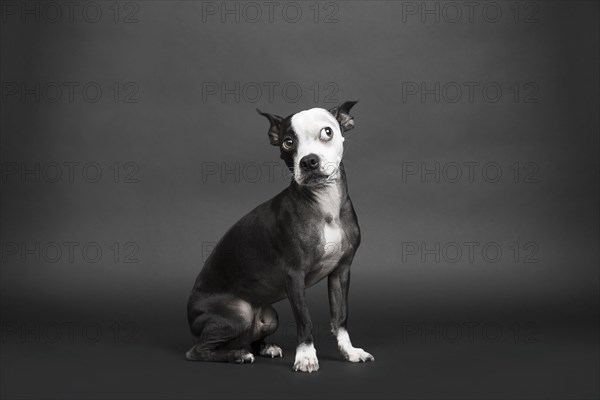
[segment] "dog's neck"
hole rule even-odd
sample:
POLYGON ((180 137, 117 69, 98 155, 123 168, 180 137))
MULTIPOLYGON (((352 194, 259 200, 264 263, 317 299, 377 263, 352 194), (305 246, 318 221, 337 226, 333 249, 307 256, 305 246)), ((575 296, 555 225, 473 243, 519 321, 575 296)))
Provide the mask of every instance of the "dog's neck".
POLYGON ((335 219, 339 218, 341 208, 344 205, 348 198, 346 179, 345 173, 342 165, 340 162, 338 178, 329 182, 323 184, 312 186, 303 186, 299 185, 293 180, 291 186, 295 192, 296 191, 306 198, 308 203, 321 211, 327 217, 328 215, 335 219))

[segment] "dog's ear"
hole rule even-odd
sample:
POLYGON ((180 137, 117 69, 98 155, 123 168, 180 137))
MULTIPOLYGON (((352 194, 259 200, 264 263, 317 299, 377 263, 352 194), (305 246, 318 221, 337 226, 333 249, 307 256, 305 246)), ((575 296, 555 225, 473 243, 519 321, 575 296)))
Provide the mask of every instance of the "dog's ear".
POLYGON ((358 101, 347 101, 337 106, 330 110, 329 110, 332 115, 336 118, 340 125, 342 132, 350 130, 354 128, 354 121, 353 117, 349 114, 350 110, 358 101))
POLYGON ((257 108, 257 112, 268 119, 270 123, 270 127, 268 132, 270 143, 271 145, 276 146, 280 145, 279 140, 281 125, 283 118, 280 116, 262 112, 257 108))

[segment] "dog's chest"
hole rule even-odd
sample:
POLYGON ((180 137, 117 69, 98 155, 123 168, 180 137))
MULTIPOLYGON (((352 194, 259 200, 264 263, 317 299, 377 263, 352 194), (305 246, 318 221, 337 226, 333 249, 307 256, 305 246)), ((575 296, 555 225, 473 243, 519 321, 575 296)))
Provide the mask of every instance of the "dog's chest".
POLYGON ((342 247, 343 243, 343 230, 338 216, 329 218, 327 215, 324 225, 323 223, 321 245, 323 252, 321 259, 321 263, 332 264, 330 263, 337 264, 341 256, 343 249, 342 247))
POLYGON ((347 245, 344 232, 344 223, 340 220, 341 198, 341 194, 338 186, 334 186, 317 195, 317 202, 322 217, 316 224, 320 239, 315 250, 315 261, 309 275, 309 283, 315 283, 328 275, 338 264, 346 249, 347 245))

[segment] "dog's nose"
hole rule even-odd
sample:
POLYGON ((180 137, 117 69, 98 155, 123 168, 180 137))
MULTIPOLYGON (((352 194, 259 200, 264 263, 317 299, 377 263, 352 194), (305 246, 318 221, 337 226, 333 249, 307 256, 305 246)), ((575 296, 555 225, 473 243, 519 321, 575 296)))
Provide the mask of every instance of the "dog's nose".
POLYGON ((319 167, 319 157, 315 154, 310 154, 308 155, 303 157, 300 162, 300 166, 302 170, 306 171, 310 171, 315 169, 319 167))

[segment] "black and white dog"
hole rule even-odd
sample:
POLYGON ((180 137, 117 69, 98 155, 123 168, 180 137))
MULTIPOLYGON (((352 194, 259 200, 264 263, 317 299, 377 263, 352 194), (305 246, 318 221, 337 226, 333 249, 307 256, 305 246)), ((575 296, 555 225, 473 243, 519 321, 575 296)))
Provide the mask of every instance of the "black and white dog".
POLYGON ((283 356, 281 347, 265 342, 265 337, 276 331, 279 316, 270 304, 288 297, 297 325, 298 343, 293 370, 311 372, 319 369, 312 333, 312 325, 304 291, 327 276, 332 329, 343 357, 352 362, 374 361, 374 357, 362 349, 353 347, 347 329, 347 303, 351 262, 360 243, 360 231, 354 209, 349 196, 342 162, 344 133, 355 126, 349 112, 356 102, 346 102, 331 110, 315 108, 299 112, 284 118, 256 110, 271 122, 268 134, 271 145, 279 147, 282 158, 293 174, 292 183, 274 198, 260 205, 242 218, 225 234, 207 260, 196 281, 188 300, 188 319, 195 344, 186 354, 187 359, 205 361, 254 362, 254 352, 267 357, 283 356))

